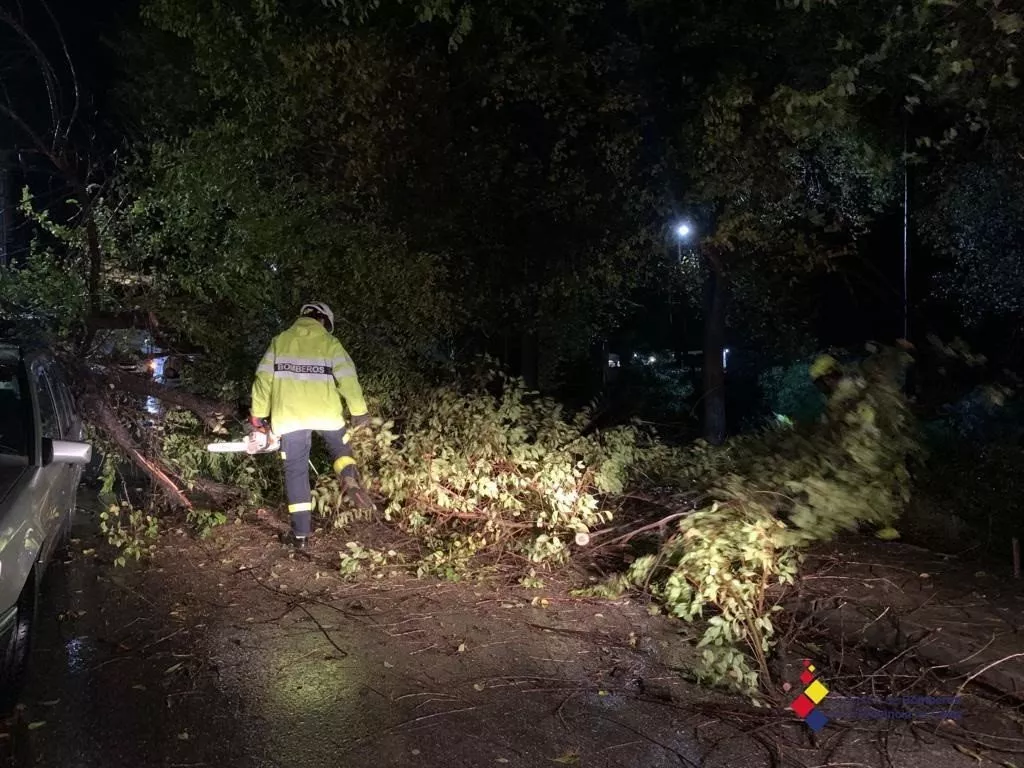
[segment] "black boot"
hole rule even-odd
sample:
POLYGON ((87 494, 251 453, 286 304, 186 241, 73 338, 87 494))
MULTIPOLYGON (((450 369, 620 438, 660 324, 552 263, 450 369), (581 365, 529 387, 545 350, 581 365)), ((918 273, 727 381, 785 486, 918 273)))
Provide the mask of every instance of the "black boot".
POLYGON ((346 474, 341 477, 342 486, 346 497, 351 504, 356 507, 365 511, 376 512, 376 507, 367 491, 362 485, 358 478, 350 474, 346 474))
POLYGON ((311 511, 296 512, 291 514, 291 530, 286 542, 297 550, 303 550, 306 548, 311 531, 311 511))
POLYGON ((281 542, 286 545, 291 547, 297 551, 302 551, 307 549, 309 536, 298 536, 293 532, 289 532, 281 535, 281 542))

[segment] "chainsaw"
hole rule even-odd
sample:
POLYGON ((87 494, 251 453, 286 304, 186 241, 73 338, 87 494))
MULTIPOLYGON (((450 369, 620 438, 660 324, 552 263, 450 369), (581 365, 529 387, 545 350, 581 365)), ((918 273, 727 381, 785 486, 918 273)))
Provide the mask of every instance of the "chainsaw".
POLYGON ((279 437, 271 432, 257 430, 250 433, 244 440, 235 442, 220 442, 208 444, 207 451, 217 453, 239 453, 243 452, 252 455, 271 453, 279 450, 281 445, 279 437))

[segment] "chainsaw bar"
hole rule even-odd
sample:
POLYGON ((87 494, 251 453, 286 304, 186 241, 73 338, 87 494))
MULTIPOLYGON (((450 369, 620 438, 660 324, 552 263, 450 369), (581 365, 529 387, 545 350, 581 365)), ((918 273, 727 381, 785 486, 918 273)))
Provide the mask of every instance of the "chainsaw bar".
POLYGON ((280 449, 280 439, 275 435, 271 433, 253 432, 244 441, 211 443, 207 445, 207 451, 215 453, 246 453, 252 455, 275 452, 280 449))
POLYGON ((219 453, 224 453, 247 452, 249 444, 248 441, 242 441, 238 442, 220 442, 208 444, 206 449, 210 452, 219 453))

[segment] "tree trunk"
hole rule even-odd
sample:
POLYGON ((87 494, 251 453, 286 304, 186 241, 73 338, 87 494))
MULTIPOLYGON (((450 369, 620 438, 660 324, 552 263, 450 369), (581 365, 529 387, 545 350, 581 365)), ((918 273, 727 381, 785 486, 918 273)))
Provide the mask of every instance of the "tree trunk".
MULTIPOLYGON (((78 177, 74 167, 67 159, 58 157, 53 159, 54 164, 64 175, 68 183, 75 191, 75 195, 83 218, 80 224, 84 229, 88 261, 87 284, 89 316, 99 315, 102 269, 102 253, 98 228, 92 210, 92 202, 89 195, 85 180, 78 177)), ((87 325, 79 342, 80 353, 86 354, 92 345, 96 333, 96 329, 87 325)))
POLYGON ((87 194, 83 191, 80 195, 80 202, 85 218, 84 222, 89 263, 88 280, 88 302, 90 315, 98 315, 100 304, 102 255, 99 234, 87 194))
POLYGON ((522 332, 521 355, 521 374, 524 380, 526 387, 530 390, 536 390, 538 386, 539 371, 538 370, 538 347, 536 334, 529 331, 522 332))
POLYGON ((91 393, 83 399, 83 405, 90 421, 118 446, 126 457, 133 461, 153 482, 154 487, 162 491, 170 504, 177 509, 192 509, 193 505, 174 479, 173 473, 158 460, 147 457, 128 431, 122 424, 113 410, 98 393, 91 393))
POLYGON ((146 449, 138 443, 119 418, 117 407, 109 398, 110 393, 127 392, 150 395, 192 411, 212 430, 221 434, 227 433, 222 424, 222 414, 232 410, 225 404, 207 400, 191 393, 165 387, 151 380, 111 370, 97 374, 82 363, 71 367, 84 394, 81 401, 86 418, 119 448, 120 452, 142 470, 152 482, 154 489, 161 491, 173 508, 189 510, 196 506, 224 506, 239 501, 244 494, 240 489, 201 477, 195 478, 187 486, 161 458, 147 454, 146 449))
POLYGON ((5 150, 0 150, 0 268, 7 266, 11 263, 11 257, 14 251, 14 217, 16 202, 14 191, 13 166, 13 154, 5 150))
POLYGON ((705 316, 703 368, 704 434, 706 441, 713 445, 721 445, 725 440, 726 432, 725 377, 723 354, 725 345, 725 288, 722 273, 709 258, 708 275, 705 287, 705 316))

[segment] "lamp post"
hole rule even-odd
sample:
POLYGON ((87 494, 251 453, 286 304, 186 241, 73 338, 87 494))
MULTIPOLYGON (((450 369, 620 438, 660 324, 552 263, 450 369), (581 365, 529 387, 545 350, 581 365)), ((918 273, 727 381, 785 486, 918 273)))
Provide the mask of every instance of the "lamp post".
POLYGON ((695 231, 693 226, 689 223, 684 221, 678 223, 674 229, 677 241, 677 253, 679 261, 682 262, 682 255, 681 250, 683 242, 688 242, 695 231))
POLYGON ((728 352, 725 347, 725 304, 724 287, 717 262, 702 251, 696 227, 689 221, 683 220, 675 223, 674 232, 676 237, 678 258, 682 263, 682 246, 684 242, 697 248, 697 260, 706 270, 704 309, 703 401, 705 438, 714 446, 724 442, 726 433, 725 404, 725 370, 727 363, 728 352))
MULTIPOLYGON (((695 227, 689 222, 685 220, 676 223, 672 228, 676 238, 677 246, 677 265, 681 265, 683 260, 682 253, 682 246, 684 242, 688 243, 695 232, 695 227)), ((669 320, 670 332, 676 358, 675 364, 681 368, 684 364, 684 353, 675 329, 672 292, 670 288, 669 309, 669 320)))

